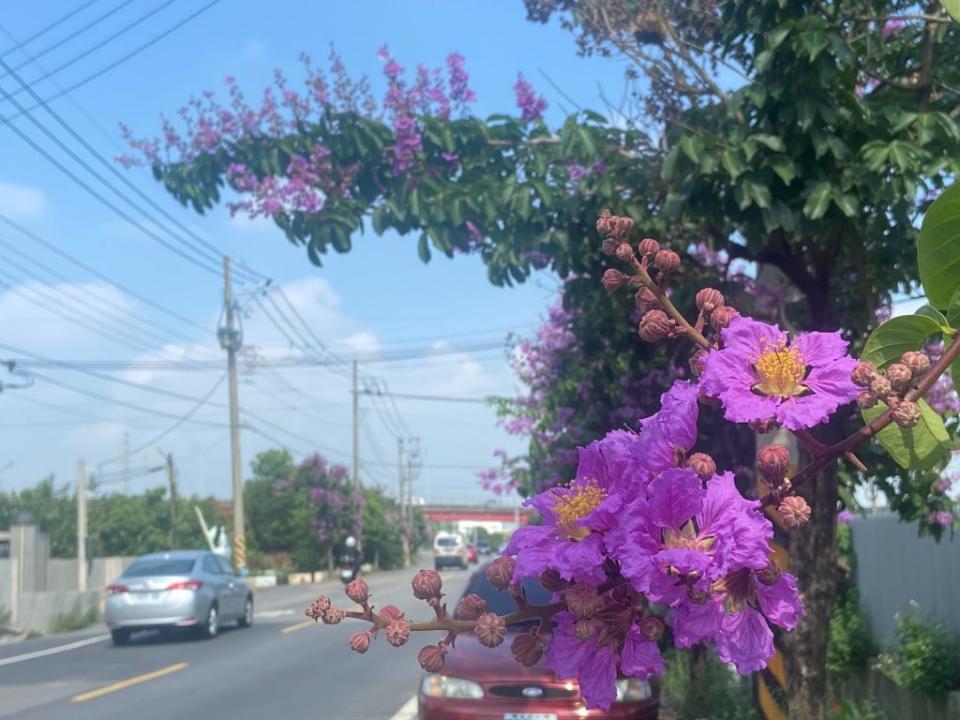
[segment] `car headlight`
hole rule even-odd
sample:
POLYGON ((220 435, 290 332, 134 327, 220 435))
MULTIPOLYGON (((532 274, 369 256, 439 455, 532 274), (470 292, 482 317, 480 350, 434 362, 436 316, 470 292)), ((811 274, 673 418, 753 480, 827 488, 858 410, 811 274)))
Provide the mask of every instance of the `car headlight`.
POLYGON ((437 674, 429 674, 424 677, 421 686, 421 694, 431 697, 442 698, 477 699, 484 697, 484 691, 480 685, 469 680, 437 674))
POLYGON ((652 696, 652 687, 648 681, 631 678, 617 680, 617 691, 616 702, 636 702, 648 699, 652 696))

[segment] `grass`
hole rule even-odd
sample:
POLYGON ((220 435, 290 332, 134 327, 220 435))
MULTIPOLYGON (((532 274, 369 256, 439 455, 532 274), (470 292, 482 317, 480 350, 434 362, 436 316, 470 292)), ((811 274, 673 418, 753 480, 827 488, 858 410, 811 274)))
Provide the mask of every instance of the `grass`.
POLYGON ((54 619, 50 627, 50 633, 54 634, 70 632, 83 629, 97 622, 99 618, 99 611, 96 606, 92 606, 85 610, 81 610, 79 601, 70 612, 58 615, 54 619))

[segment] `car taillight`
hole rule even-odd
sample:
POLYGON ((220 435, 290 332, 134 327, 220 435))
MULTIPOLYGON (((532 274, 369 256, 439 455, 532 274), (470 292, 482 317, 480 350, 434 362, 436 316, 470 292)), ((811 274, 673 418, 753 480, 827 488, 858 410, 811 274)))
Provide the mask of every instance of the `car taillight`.
POLYGON ((196 591, 202 586, 202 582, 198 580, 188 580, 170 584, 167 588, 168 591, 173 590, 187 590, 196 591))
POLYGON ((110 584, 106 589, 108 595, 122 594, 128 592, 128 587, 124 585, 120 584, 110 584))

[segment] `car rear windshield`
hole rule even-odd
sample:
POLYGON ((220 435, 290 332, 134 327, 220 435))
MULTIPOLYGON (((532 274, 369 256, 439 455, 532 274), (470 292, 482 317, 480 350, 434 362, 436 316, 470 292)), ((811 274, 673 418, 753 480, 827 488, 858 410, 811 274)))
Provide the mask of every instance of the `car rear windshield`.
POLYGON ((145 559, 136 561, 125 571, 124 576, 129 577, 160 576, 189 575, 195 564, 195 559, 145 559))
MULTIPOLYGON (((487 579, 484 572, 480 570, 472 576, 464 594, 474 593, 485 600, 488 611, 503 615, 511 613, 517 610, 517 605, 507 592, 500 591, 493 587, 487 579)), ((529 579, 524 581, 523 585, 528 603, 535 605, 545 605, 550 603, 551 595, 535 580, 529 579)))
POLYGON ((453 537, 441 537, 436 540, 436 544, 441 547, 452 547, 457 545, 458 543, 457 539, 453 537))

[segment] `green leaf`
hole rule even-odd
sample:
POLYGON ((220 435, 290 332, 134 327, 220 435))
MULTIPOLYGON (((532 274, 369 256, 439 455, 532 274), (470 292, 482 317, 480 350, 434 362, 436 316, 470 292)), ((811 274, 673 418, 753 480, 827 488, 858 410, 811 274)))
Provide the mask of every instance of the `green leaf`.
POLYGON ((852 194, 843 193, 835 189, 832 195, 833 201, 847 217, 854 217, 858 214, 858 210, 856 196, 852 194))
POLYGON ((582 126, 578 126, 577 131, 582 145, 585 151, 592 157, 596 157, 597 153, 597 148, 592 133, 586 128, 582 126))
MULTIPOLYGON (((903 428, 891 423, 877 433, 876 438, 898 464, 907 469, 926 469, 934 466, 941 461, 949 449, 950 439, 942 420, 923 399, 917 401, 921 411, 920 423, 911 428, 903 428)), ((882 402, 872 408, 863 411, 864 420, 869 423, 881 415, 887 408, 882 402)))
POLYGON ((944 192, 932 203, 925 216, 920 231, 917 248, 920 279, 927 297, 932 305, 941 310, 947 308, 954 293, 960 285, 960 184, 955 184, 944 192))
POLYGON ((751 134, 749 138, 766 146, 775 152, 783 152, 784 146, 781 138, 770 134, 751 134))
POLYGON ((919 350, 926 338, 932 334, 940 332, 940 324, 931 318, 923 315, 894 317, 877 327, 866 341, 861 358, 865 361, 874 363, 879 369, 899 359, 904 352, 919 350))
POLYGON ((739 153, 735 150, 728 148, 723 151, 721 158, 721 162, 731 179, 735 180, 739 175, 743 173, 746 169, 740 158, 739 153))
POLYGON ((418 243, 418 255, 422 262, 427 263, 431 260, 431 253, 429 245, 429 239, 427 233, 423 232, 420 236, 418 243))
POLYGON ((944 324, 952 328, 960 328, 960 286, 954 293, 948 306, 944 324))
POLYGON ((782 180, 788 186, 797 175, 796 166, 792 159, 784 155, 778 155, 771 158, 770 164, 774 171, 782 180))
POLYGON ((686 136, 682 137, 679 143, 679 146, 684 153, 689 159, 695 163, 699 163, 701 148, 701 144, 699 140, 687 134, 686 136))
POLYGON ((960 0, 941 0, 941 3, 950 15, 960 23, 960 0))
POLYGON ((928 304, 918 308, 914 314, 931 318, 942 327, 947 327, 947 318, 938 310, 928 304))
POLYGON ((812 219, 819 219, 826 213, 831 199, 832 191, 830 183, 826 181, 817 182, 807 193, 807 199, 804 205, 803 211, 806 216, 812 219))

